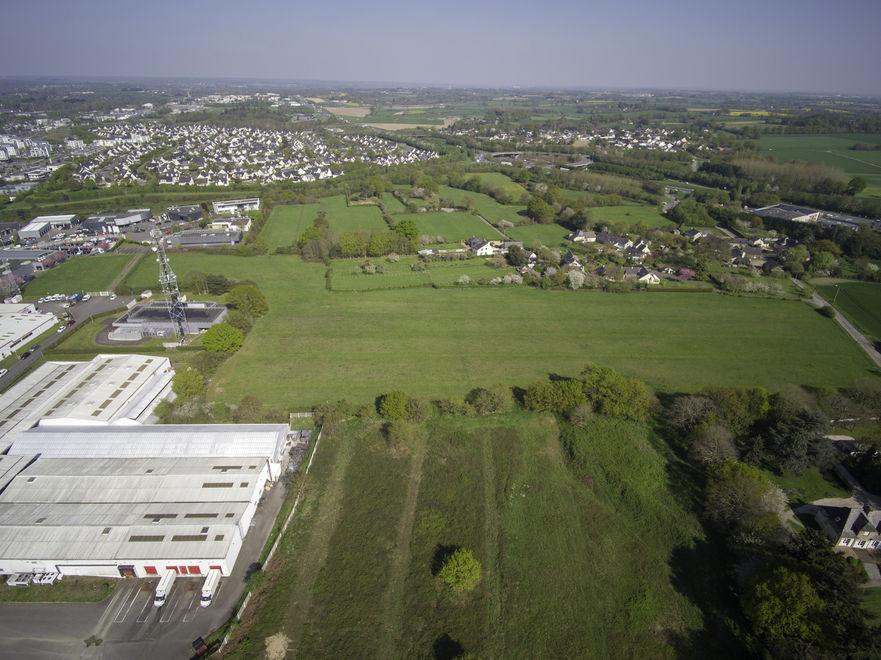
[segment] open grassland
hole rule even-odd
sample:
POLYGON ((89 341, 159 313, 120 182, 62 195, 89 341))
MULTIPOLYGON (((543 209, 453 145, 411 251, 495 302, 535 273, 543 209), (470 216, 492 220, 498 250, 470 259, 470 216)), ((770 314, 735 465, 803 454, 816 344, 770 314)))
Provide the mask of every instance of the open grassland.
POLYGON ((316 203, 306 205, 280 205, 274 207, 261 233, 270 250, 280 247, 286 247, 296 242, 304 230, 311 225, 317 215, 319 207, 316 203))
MULTIPOLYGON (((267 296, 270 312, 256 323, 243 348, 218 369, 208 398, 236 403, 260 381, 260 398, 275 407, 302 407, 343 398, 371 403, 377 395, 395 388, 426 396, 462 396, 474 387, 500 382, 523 386, 550 373, 576 375, 587 361, 610 366, 666 391, 693 391, 706 384, 760 385, 775 389, 786 383, 838 387, 871 373, 871 362, 835 323, 803 303, 684 293, 605 294, 600 292, 544 291, 528 287, 426 287, 364 293, 327 292, 324 264, 308 264, 293 256, 234 257, 199 254, 174 254, 171 261, 179 274, 192 270, 223 273, 234 279, 254 279, 267 296)), ((140 265, 126 279, 136 289, 156 285, 156 264, 140 265)))
POLYGON ((527 219, 520 214, 527 207, 516 205, 502 205, 488 195, 441 185, 439 193, 442 199, 448 199, 458 205, 464 205, 467 197, 473 200, 475 211, 489 222, 496 224, 503 219, 517 225, 527 219))
MULTIPOLYGON (((276 563, 268 566, 272 584, 249 617, 255 621, 242 643, 230 649, 232 659, 263 658, 266 638, 283 634, 289 655, 300 657, 457 657, 465 653, 484 658, 527 657, 669 657, 703 625, 700 609, 676 584, 682 558, 690 556, 701 541, 699 527, 667 485, 666 462, 654 447, 648 427, 599 417, 588 430, 558 429, 555 419, 523 412, 490 418, 450 418, 429 420, 406 447, 389 446, 376 422, 355 422, 323 439, 307 482, 302 508, 281 545, 276 563), (479 584, 470 592, 453 593, 435 577, 438 560, 454 546, 470 549, 483 567, 479 584)), ((714 637, 699 649, 687 642, 688 652, 722 651, 722 657, 735 657, 742 648, 725 648, 725 637, 714 637)))
POLYGON ((390 192, 384 192, 382 196, 382 201, 388 213, 391 214, 405 212, 405 206, 390 192))
POLYGON ((497 231, 475 216, 466 213, 437 211, 424 213, 408 214, 398 214, 395 218, 396 222, 406 218, 413 220, 418 227, 420 235, 443 236, 446 242, 467 240, 472 237, 479 237, 489 240, 502 240, 501 236, 497 231))
POLYGON ((530 247, 539 244, 549 247, 556 247, 565 243, 565 236, 569 234, 569 230, 555 223, 550 224, 543 224, 521 225, 512 228, 508 228, 504 230, 512 239, 523 242, 526 247, 530 247))
POLYGON ((107 254, 101 255, 75 257, 51 269, 40 274, 23 288, 22 294, 29 298, 36 298, 57 293, 74 294, 72 293, 106 291, 115 278, 131 260, 140 256, 129 254, 107 254))
POLYGON ((846 281, 842 281, 837 284, 817 284, 817 291, 830 303, 834 299, 836 308, 841 312, 863 333, 876 341, 881 341, 881 285, 875 283, 846 281))
POLYGON ((503 174, 495 172, 479 173, 468 175, 479 178, 482 183, 492 185, 500 188, 512 196, 515 200, 519 200, 521 196, 530 194, 522 186, 503 174))
POLYGON ((371 264, 381 264, 384 273, 365 274, 360 267, 367 260, 349 259, 332 261, 332 291, 365 291, 426 286, 455 286, 463 275, 467 275, 475 283, 483 279, 489 280, 514 272, 511 268, 496 269, 487 264, 485 258, 476 258, 463 261, 440 262, 429 262, 425 271, 414 271, 410 266, 419 260, 415 257, 404 257, 394 264, 382 259, 370 259, 371 264))
POLYGON ((613 224, 624 224, 632 227, 640 223, 650 228, 674 227, 675 223, 670 221, 670 219, 659 213, 657 207, 646 205, 623 205, 621 206, 611 206, 597 207, 590 209, 591 218, 592 222, 601 222, 613 224))
POLYGON ((319 210, 326 211, 330 228, 337 232, 383 230, 388 229, 381 212, 376 204, 359 204, 347 206, 345 196, 339 195, 330 197, 320 198, 318 206, 319 210))
POLYGON ((817 135, 769 135, 761 137, 759 144, 765 152, 776 156, 783 161, 792 159, 823 163, 840 168, 850 177, 859 176, 866 180, 868 186, 858 197, 881 198, 881 151, 857 151, 850 148, 857 143, 876 145, 881 144, 881 134, 819 134, 817 135))

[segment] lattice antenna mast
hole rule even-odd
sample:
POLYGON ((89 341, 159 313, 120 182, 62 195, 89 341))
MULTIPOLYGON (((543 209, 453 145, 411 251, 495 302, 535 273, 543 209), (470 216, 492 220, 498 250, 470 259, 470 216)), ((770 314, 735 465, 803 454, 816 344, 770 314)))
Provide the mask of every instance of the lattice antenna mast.
POLYGON ((169 314, 179 344, 183 344, 187 328, 187 324, 184 304, 182 303, 176 277, 171 268, 164 247, 164 238, 161 231, 155 229, 150 233, 155 242, 153 250, 157 255, 157 261, 159 265, 159 281, 168 308, 169 314))

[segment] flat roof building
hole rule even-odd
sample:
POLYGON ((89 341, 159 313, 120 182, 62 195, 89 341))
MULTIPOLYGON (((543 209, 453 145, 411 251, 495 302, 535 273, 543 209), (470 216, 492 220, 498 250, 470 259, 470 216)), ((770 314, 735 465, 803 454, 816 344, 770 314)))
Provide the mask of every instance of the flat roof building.
POLYGON ((777 204, 753 210, 753 213, 762 217, 767 217, 776 218, 798 222, 817 222, 821 213, 817 210, 785 204, 777 204))
POLYGON ((117 423, 138 423, 147 419, 157 404, 170 393, 170 383, 172 376, 169 358, 140 355, 107 355, 101 354, 87 362, 64 362, 54 361, 45 363, 0 395, 0 452, 5 452, 22 432, 38 424, 50 427, 60 425, 81 425, 92 426, 117 423))
POLYGON ((169 247, 183 249, 189 248, 212 247, 217 247, 225 245, 234 245, 242 241, 242 232, 237 229, 195 229, 193 230, 186 230, 175 233, 168 237, 168 241, 169 247))
POLYGON ((215 214, 230 213, 238 211, 259 210, 260 206, 260 202, 259 198, 244 199, 220 201, 211 203, 215 214))
POLYGON ((52 228, 67 228, 77 223, 77 217, 74 213, 67 215, 61 215, 39 216, 35 217, 31 222, 49 222, 52 228))
POLYGON ((48 221, 33 220, 18 231, 21 240, 30 239, 38 239, 47 234, 51 231, 51 225, 48 221))
POLYGON ((16 350, 53 327, 59 321, 54 315, 35 312, 33 304, 18 305, 14 304, 0 304, 0 358, 5 358, 9 356, 16 350))

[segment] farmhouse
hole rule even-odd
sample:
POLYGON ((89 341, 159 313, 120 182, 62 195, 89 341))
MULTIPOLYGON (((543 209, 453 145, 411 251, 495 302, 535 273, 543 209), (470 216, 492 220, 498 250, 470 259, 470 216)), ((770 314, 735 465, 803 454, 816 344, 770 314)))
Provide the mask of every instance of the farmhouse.
POLYGON ((814 516, 818 524, 835 543, 839 547, 849 547, 855 549, 877 549, 881 543, 881 511, 873 510, 868 504, 861 507, 844 507, 818 506, 814 516))
POLYGON ((481 238, 474 237, 464 242, 464 243, 471 251, 471 252, 477 256, 492 256, 495 251, 492 245, 487 241, 481 238))
POLYGON ((565 238, 571 241, 581 243, 585 243, 596 242, 597 236, 595 232, 591 231, 582 231, 581 230, 568 234, 565 238))

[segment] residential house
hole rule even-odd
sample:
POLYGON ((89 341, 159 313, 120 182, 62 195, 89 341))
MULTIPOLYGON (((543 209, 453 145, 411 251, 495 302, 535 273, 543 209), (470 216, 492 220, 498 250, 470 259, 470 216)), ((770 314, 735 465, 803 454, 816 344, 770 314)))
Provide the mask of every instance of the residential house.
POLYGON ((491 256, 494 254, 495 250, 489 242, 481 238, 473 237, 465 241, 465 245, 477 256, 491 256))
POLYGON ((565 237, 573 242, 584 243, 597 242, 597 236, 595 232, 591 231, 582 231, 580 230, 569 234, 565 237))
POLYGON ((561 265, 565 267, 566 266, 580 270, 585 270, 582 264, 574 254, 570 251, 568 251, 561 260, 561 265))
POLYGON ((634 267, 625 267, 623 270, 623 275, 625 279, 636 279, 638 282, 646 284, 659 284, 661 280, 660 274, 643 266, 638 266, 634 267))
POLYGON ((814 515, 817 523, 835 543, 839 547, 846 547, 857 549, 876 550, 881 544, 881 511, 874 510, 867 504, 861 507, 848 507, 818 506, 814 515))

